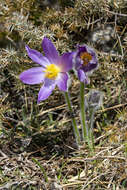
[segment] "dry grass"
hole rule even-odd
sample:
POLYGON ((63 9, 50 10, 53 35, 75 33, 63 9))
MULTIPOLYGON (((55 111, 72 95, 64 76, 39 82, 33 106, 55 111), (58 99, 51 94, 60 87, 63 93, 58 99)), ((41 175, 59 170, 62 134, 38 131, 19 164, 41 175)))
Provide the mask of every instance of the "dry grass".
MULTIPOLYGON (((59 0, 54 3, 53 7, 49 4, 47 9, 44 1, 34 0, 20 1, 1 0, 0 9, 0 58, 1 62, 0 67, 0 140, 0 189, 17 189, 72 190, 108 190, 127 190, 127 118, 127 44, 127 1, 123 0, 116 1, 104 0, 95 1, 77 0, 59 0), (38 106, 36 103, 39 86, 31 86, 22 84, 19 80, 18 76, 24 70, 31 67, 34 63, 29 59, 25 51, 24 45, 27 44, 32 48, 41 51, 41 42, 44 36, 49 37, 54 43, 56 48, 61 52, 74 50, 76 43, 82 44, 85 43, 95 48, 98 56, 100 67, 90 78, 91 82, 86 88, 86 93, 91 89, 95 88, 104 92, 104 106, 96 114, 94 126, 95 148, 94 154, 90 152, 87 146, 83 145, 77 151, 71 127, 71 120, 63 96, 57 89, 53 93, 48 100, 41 102, 38 106)), ((72 80, 71 93, 72 100, 76 114, 76 118, 79 123, 79 105, 78 101, 79 89, 79 84, 72 71, 71 76, 72 80)))

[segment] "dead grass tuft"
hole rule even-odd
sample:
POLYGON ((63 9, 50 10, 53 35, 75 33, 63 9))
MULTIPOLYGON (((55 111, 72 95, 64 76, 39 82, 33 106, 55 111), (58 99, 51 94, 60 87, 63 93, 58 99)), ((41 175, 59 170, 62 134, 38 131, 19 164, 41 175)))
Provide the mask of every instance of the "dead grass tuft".
MULTIPOLYGON (((127 155, 127 97, 126 93, 127 85, 127 68, 126 64, 127 60, 127 27, 126 23, 127 15, 127 2, 123 0, 115 1, 96 0, 54 1, 53 8, 49 1, 36 1, 32 0, 24 1, 17 1, 1 0, 0 9, 0 58, 1 62, 0 67, 0 140, 0 189, 20 188, 27 189, 81 190, 85 189, 90 190, 105 190, 109 189, 118 190, 127 190, 127 163, 126 159, 127 155), (37 105, 36 103, 39 86, 31 86, 22 84, 19 80, 19 74, 24 70, 33 66, 33 64, 27 55, 24 47, 26 43, 32 48, 41 51, 41 42, 44 36, 49 37, 54 43, 56 47, 61 53, 65 51, 70 51, 75 49, 75 45, 86 43, 94 48, 97 52, 100 68, 90 77, 91 83, 86 88, 86 93, 91 89, 97 89, 104 92, 104 105, 96 114, 94 125, 95 149, 94 155, 89 151, 87 146, 82 145, 79 150, 77 150, 71 127, 71 119, 66 107, 63 96, 60 92, 56 89, 48 100, 37 105)), ((72 84, 70 88, 77 122, 79 122, 79 106, 78 102, 79 84, 73 73, 70 72, 72 84)))

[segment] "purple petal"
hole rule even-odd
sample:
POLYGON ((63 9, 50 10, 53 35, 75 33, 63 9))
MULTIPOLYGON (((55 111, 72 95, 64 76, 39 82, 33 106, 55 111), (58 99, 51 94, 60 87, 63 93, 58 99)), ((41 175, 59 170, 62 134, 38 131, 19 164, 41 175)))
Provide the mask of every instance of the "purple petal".
POLYGON ((92 47, 86 46, 87 50, 87 52, 91 54, 93 58, 93 55, 95 58, 96 55, 94 49, 90 48, 92 47))
POLYGON ((33 49, 29 48, 29 46, 25 46, 26 49, 29 57, 36 63, 37 63, 43 66, 44 67, 45 67, 50 64, 49 60, 39 52, 33 49))
POLYGON ((97 68, 97 64, 91 63, 90 62, 87 66, 83 67, 82 66, 82 70, 85 72, 89 72, 92 71, 97 68))
POLYGON ((98 62, 97 57, 95 51, 91 48, 87 47, 88 51, 88 53, 90 53, 92 57, 92 61, 91 59, 90 64, 92 64, 96 65, 97 68, 98 62))
POLYGON ((78 71, 78 77, 80 81, 85 83, 86 84, 90 83, 89 82, 88 78, 84 71, 81 69, 79 70, 78 71))
POLYGON ((48 38, 44 37, 43 41, 42 42, 42 47, 45 54, 45 55, 52 64, 55 64, 58 60, 59 56, 57 51, 54 45, 53 44, 48 38))
POLYGON ((77 49, 78 47, 77 56, 80 56, 81 53, 86 52, 87 52, 87 46, 85 45, 81 46, 79 45, 78 44, 77 49))
POLYGON ((75 66, 76 71, 77 70, 81 68, 82 66, 82 60, 77 56, 74 60, 75 66))
POLYGON ((67 83, 68 77, 67 73, 60 73, 60 75, 57 80, 57 85, 59 89, 59 90, 63 91, 67 91, 67 83))
POLYGON ((98 61, 95 53, 94 55, 93 53, 92 57, 92 61, 91 59, 90 64, 92 64, 96 67, 94 68, 98 67, 98 61))
POLYGON ((62 72, 67 72, 72 69, 73 65, 73 52, 68 52, 70 53, 64 53, 59 59, 59 64, 58 64, 61 69, 62 72))
POLYGON ((45 79, 44 84, 41 88, 38 95, 38 103, 43 100, 45 100, 50 96, 56 85, 55 81, 49 79, 45 79))
POLYGON ((26 84, 38 84, 42 82, 43 82, 45 75, 46 74, 42 71, 44 70, 43 67, 34 67, 36 68, 32 68, 25 71, 21 73, 19 77, 22 82, 26 84))

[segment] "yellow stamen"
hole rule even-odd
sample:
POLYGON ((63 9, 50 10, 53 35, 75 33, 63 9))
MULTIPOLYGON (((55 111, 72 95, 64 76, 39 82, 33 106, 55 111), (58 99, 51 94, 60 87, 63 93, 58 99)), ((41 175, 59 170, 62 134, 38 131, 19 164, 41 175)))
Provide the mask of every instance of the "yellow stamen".
POLYGON ((92 60, 92 56, 88 53, 86 52, 82 52, 84 53, 81 53, 80 57, 83 61, 83 65, 86 66, 89 62, 90 61, 92 60))
POLYGON ((47 66, 45 72, 44 70, 45 74, 46 72, 45 77, 51 79, 55 79, 60 71, 60 68, 53 64, 51 64, 47 66))

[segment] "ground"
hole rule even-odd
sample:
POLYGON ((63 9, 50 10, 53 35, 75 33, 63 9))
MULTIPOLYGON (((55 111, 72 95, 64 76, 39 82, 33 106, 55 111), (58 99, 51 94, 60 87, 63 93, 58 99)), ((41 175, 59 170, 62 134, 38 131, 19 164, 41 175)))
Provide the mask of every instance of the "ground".
MULTIPOLYGON (((34 0, 22 1, 1 0, 0 9, 0 55, 1 59, 0 68, 1 69, 0 76, 0 189, 15 189, 74 190, 105 190, 109 189, 114 190, 127 190, 127 118, 127 58, 127 1, 123 0, 116 1, 106 0, 91 0, 87 1, 83 0, 59 0, 52 4, 52 1, 36 1, 34 0), (94 152, 90 152, 88 145, 82 143, 79 148, 77 147, 72 129, 71 118, 63 94, 57 88, 47 100, 37 104, 37 96, 41 85, 24 85, 19 79, 19 74, 23 71, 36 65, 28 58, 25 48, 25 43, 32 48, 42 52, 41 43, 44 36, 50 38, 61 54, 66 51, 74 51, 77 44, 86 44, 95 49, 98 57, 99 67, 90 77, 90 84, 85 87, 86 96, 91 89, 96 89, 104 93, 103 106, 95 113, 94 127, 93 131, 94 135, 95 147, 94 152)), ((81 129, 80 117, 79 96, 79 90, 80 84, 73 70, 70 72, 71 84, 69 91, 75 113, 76 121, 81 129)))

